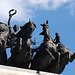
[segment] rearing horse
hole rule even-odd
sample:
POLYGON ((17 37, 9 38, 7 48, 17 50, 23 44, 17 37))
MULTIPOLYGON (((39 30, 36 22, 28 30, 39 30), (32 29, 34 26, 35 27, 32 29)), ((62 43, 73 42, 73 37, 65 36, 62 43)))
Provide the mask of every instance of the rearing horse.
MULTIPOLYGON (((31 69, 34 69, 39 71, 43 70, 42 71, 46 70, 46 66, 47 68, 48 66, 51 62, 51 60, 55 60, 55 57, 52 55, 55 53, 59 54, 58 53, 56 50, 56 46, 53 42, 52 38, 51 38, 49 29, 48 25, 48 21, 45 23, 40 25, 43 26, 43 32, 39 34, 41 35, 44 35, 44 40, 42 44, 41 43, 40 47, 38 47, 39 50, 35 55, 32 61, 31 65, 31 69)), ((37 50, 37 49, 36 48, 36 50, 37 50)))
POLYGON ((9 30, 7 25, 1 22, 0 23, 0 64, 5 65, 7 61, 6 48, 7 39, 9 34, 9 30))
POLYGON ((24 68, 28 68, 28 66, 30 62, 32 59, 31 46, 32 42, 30 38, 32 38, 32 34, 36 27, 35 23, 30 21, 30 19, 28 23, 27 23, 23 26, 21 26, 21 30, 17 33, 16 38, 17 36, 17 43, 15 47, 13 52, 12 52, 10 64, 12 66, 24 68))

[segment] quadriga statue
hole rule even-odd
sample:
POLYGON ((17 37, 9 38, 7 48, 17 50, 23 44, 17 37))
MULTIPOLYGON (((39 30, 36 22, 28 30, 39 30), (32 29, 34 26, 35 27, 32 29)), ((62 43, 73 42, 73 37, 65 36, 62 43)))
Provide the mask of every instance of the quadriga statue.
POLYGON ((9 11, 9 14, 8 25, 4 24, 5 23, 0 22, 0 64, 4 65, 8 65, 22 68, 27 68, 35 70, 37 70, 39 74, 39 71, 43 71, 48 72, 60 74, 62 73, 65 67, 68 63, 73 61, 75 58, 75 53, 73 54, 71 50, 67 48, 63 43, 62 45, 60 38, 59 33, 56 33, 56 38, 53 40, 50 34, 49 26, 48 25, 48 21, 46 21, 46 23, 40 25, 43 27, 43 32, 39 34, 44 36, 43 43, 41 43, 41 45, 35 49, 32 49, 32 44, 35 45, 36 43, 31 40, 32 36, 33 33, 36 27, 36 24, 30 20, 22 26, 20 27, 21 29, 18 33, 19 28, 18 25, 14 25, 13 30, 14 28, 14 33, 12 30, 10 23, 12 16, 16 14, 17 12, 17 11, 13 9, 9 11), (11 56, 7 61, 6 48, 10 48, 11 50, 11 56), (33 58, 34 52, 36 52, 35 56, 33 58), (14 13, 10 13, 13 11, 15 11, 14 13))

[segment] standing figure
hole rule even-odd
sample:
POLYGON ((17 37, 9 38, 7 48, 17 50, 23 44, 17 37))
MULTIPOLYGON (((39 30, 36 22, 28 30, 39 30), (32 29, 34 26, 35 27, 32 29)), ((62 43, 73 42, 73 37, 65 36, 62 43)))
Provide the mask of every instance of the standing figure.
POLYGON ((17 32, 19 29, 18 25, 14 25, 13 30, 14 28, 14 32, 12 31, 10 23, 12 16, 16 14, 17 12, 17 11, 13 9, 9 11, 9 15, 8 24, 9 32, 9 36, 7 42, 7 47, 10 48, 11 48, 11 53, 13 51, 14 45, 15 47, 17 37, 16 36, 17 32), (10 13, 13 11, 16 11, 14 13, 10 13))
POLYGON ((18 34, 17 33, 19 29, 19 26, 18 25, 14 25, 13 30, 14 28, 14 34, 18 34))
POLYGON ((54 43, 57 44, 61 43, 61 42, 60 38, 59 33, 54 34, 56 35, 55 40, 54 38, 54 43))
MULTIPOLYGON (((17 43, 17 38, 19 37, 16 36, 18 32, 19 28, 19 26, 18 25, 14 25, 13 30, 14 28, 14 32, 9 36, 11 36, 10 40, 11 40, 10 44, 11 42, 11 53, 12 53, 17 43)), ((21 46, 20 40, 18 43, 20 44, 19 47, 21 46)))

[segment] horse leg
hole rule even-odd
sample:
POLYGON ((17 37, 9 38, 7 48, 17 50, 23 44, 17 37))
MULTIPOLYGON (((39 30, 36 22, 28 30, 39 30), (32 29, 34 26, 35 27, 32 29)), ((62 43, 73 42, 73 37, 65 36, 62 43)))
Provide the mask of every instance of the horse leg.
POLYGON ((51 59, 51 60, 55 60, 55 58, 49 50, 50 49, 45 48, 47 49, 45 51, 50 55, 51 59))
POLYGON ((58 52, 56 52, 52 55, 54 55, 56 63, 57 63, 57 67, 59 67, 60 61, 60 53, 58 52))
POLYGON ((0 64, 2 65, 6 65, 7 61, 7 57, 6 52, 5 50, 4 52, 0 53, 0 64))
POLYGON ((75 58, 75 52, 71 57, 70 62, 74 62, 73 61, 75 58))
POLYGON ((61 62, 65 60, 66 59, 65 65, 66 64, 67 65, 70 59, 69 52, 65 52, 67 53, 61 54, 61 60, 62 58, 61 62))
POLYGON ((7 63, 7 59, 6 48, 6 42, 3 40, 1 40, 0 49, 0 63, 1 65, 5 65, 7 63))

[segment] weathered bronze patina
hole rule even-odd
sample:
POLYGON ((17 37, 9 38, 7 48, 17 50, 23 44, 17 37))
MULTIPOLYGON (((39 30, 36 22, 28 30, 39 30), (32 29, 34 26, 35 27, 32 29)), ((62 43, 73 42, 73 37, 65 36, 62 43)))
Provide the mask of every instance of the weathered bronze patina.
POLYGON ((54 40, 52 38, 50 34, 49 25, 48 26, 48 21, 47 19, 46 23, 40 25, 43 27, 43 32, 42 32, 39 34, 44 36, 43 43, 40 44, 40 46, 34 49, 33 49, 31 45, 33 44, 34 46, 36 43, 36 41, 33 42, 31 39, 32 37, 32 35, 36 27, 36 24, 30 20, 22 26, 20 28, 21 28, 19 31, 19 26, 18 25, 14 25, 13 30, 14 28, 14 32, 12 29, 10 23, 12 16, 16 14, 17 12, 17 11, 13 9, 9 11, 9 14, 8 25, 4 24, 5 23, 0 22, 0 64, 3 65, 7 65, 16 67, 25 68, 36 70, 37 70, 38 74, 40 72, 38 71, 43 71, 48 72, 55 73, 59 74, 62 73, 65 67, 68 63, 73 61, 75 58, 75 53, 73 54, 71 50, 67 48, 63 43, 62 45, 60 38, 59 33, 54 34, 56 35, 56 36, 54 40), (9 48, 11 49, 11 57, 8 59, 7 60, 6 49, 9 48), (34 53, 34 52, 36 52, 35 56, 34 53), (14 11, 14 13, 11 12, 14 11))

